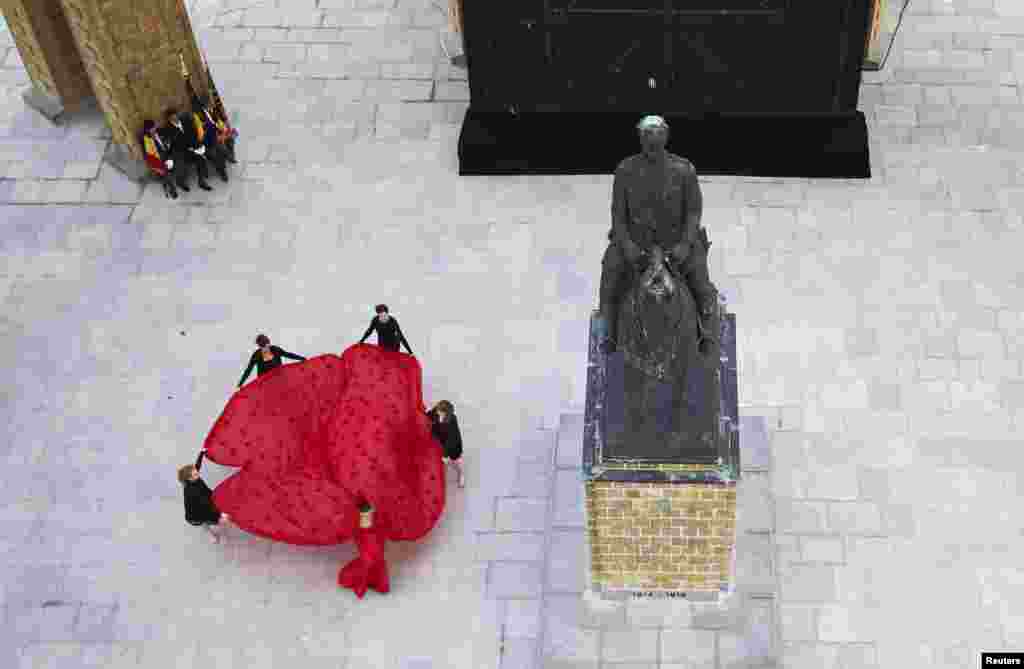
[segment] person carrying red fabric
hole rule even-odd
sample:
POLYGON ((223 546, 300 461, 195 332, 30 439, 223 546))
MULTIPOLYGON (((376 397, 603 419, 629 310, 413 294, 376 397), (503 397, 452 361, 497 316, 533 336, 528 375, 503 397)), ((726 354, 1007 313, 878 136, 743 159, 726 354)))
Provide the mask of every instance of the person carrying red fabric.
POLYGON ((202 526, 210 533, 212 542, 219 543, 221 536, 213 530, 213 526, 220 526, 230 521, 230 516, 220 511, 212 499, 212 491, 200 477, 199 472, 206 452, 204 448, 199 454, 195 464, 182 467, 178 470, 178 480, 183 486, 186 521, 193 526, 202 526))
POLYGON ((406 340, 396 319, 390 315, 387 305, 380 304, 375 307, 376 316, 372 320, 359 342, 361 344, 369 337, 372 332, 376 331, 378 336, 378 345, 390 351, 398 352, 400 344, 404 345, 409 355, 413 355, 411 348, 406 340))
POLYGON ((287 351, 271 344, 271 340, 265 334, 259 334, 255 340, 258 350, 253 353, 237 387, 241 388, 251 373, 254 367, 257 369, 257 378, 262 375, 282 365, 282 358, 287 358, 305 362, 305 357, 287 351))
POLYGON ((462 463, 463 448, 461 435, 453 404, 447 400, 437 402, 426 414, 431 421, 432 434, 442 448, 444 463, 454 468, 457 474, 458 488, 465 488, 465 478, 462 463))

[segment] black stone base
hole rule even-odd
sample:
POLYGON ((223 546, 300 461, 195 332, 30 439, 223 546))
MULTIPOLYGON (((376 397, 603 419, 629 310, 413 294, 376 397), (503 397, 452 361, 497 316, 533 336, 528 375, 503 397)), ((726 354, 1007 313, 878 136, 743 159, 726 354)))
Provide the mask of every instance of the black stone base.
MULTIPOLYGON (((672 129, 668 150, 691 160, 701 175, 727 175, 769 177, 836 178, 871 178, 866 120, 861 112, 838 114, 795 114, 781 115, 729 114, 694 116, 663 114, 672 129)), ((573 113, 565 112, 489 112, 473 110, 472 105, 465 115, 459 142, 459 175, 612 174, 620 160, 639 151, 635 125, 644 116, 658 111, 573 113)))
POLYGON ((719 318, 721 351, 719 359, 694 368, 688 381, 687 404, 684 415, 673 416, 671 422, 681 434, 657 430, 658 420, 653 420, 653 429, 638 428, 624 413, 628 392, 621 353, 606 354, 600 346, 607 332, 603 317, 596 311, 591 316, 588 349, 588 366, 582 464, 587 480, 686 483, 737 480, 741 471, 739 436, 736 351, 736 318, 721 301, 719 318), (659 465, 702 465, 708 469, 703 474, 660 468, 659 465))

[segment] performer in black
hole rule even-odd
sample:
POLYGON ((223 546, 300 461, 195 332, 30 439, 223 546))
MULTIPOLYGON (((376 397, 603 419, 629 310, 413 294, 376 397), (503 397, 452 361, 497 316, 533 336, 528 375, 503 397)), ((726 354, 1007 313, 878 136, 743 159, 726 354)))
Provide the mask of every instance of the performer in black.
POLYGON ((388 307, 382 303, 375 307, 376 315, 371 322, 368 328, 360 340, 361 345, 375 329, 378 336, 378 345, 386 349, 398 352, 400 345, 404 345, 410 356, 414 354, 405 338, 396 319, 389 314, 388 307))
POLYGON ((454 468, 458 477, 458 486, 462 489, 465 485, 465 478, 462 463, 462 457, 463 449, 461 435, 453 405, 450 401, 442 400, 435 404, 433 408, 425 412, 431 421, 432 436, 442 445, 444 463, 454 468))
POLYGON ((206 104, 197 94, 192 94, 192 110, 196 123, 203 128, 203 134, 202 143, 206 150, 205 154, 209 162, 213 165, 221 179, 225 182, 229 181, 226 169, 227 159, 227 148, 218 141, 218 128, 206 104))
POLYGON ((205 527, 211 536, 211 540, 215 543, 219 543, 221 535, 214 531, 213 527, 224 525, 230 521, 230 517, 218 510, 212 499, 212 491, 209 487, 200 477, 199 471, 206 452, 204 448, 200 453, 194 465, 187 465, 179 469, 178 478, 184 488, 184 500, 186 521, 191 525, 205 527))
POLYGON ((191 114, 179 114, 175 108, 168 108, 165 113, 166 126, 160 129, 161 136, 166 143, 170 145, 171 154, 181 170, 178 180, 178 186, 187 192, 188 168, 189 164, 196 169, 199 187, 204 190, 209 191, 213 189, 208 183, 208 168, 205 155, 206 149, 199 140, 197 129, 191 114))
POLYGON ((237 388, 242 387, 254 367, 257 369, 257 377, 282 365, 282 357, 305 362, 305 357, 289 352, 271 344, 270 340, 265 334, 259 334, 255 342, 259 349, 253 353, 240 381, 237 388))

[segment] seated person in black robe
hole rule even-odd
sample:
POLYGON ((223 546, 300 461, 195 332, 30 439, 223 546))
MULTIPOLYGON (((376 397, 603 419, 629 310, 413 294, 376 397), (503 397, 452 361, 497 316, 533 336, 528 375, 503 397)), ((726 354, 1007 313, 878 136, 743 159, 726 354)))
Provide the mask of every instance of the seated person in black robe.
POLYGON ((229 181, 226 169, 228 155, 227 148, 218 141, 218 127, 204 100, 197 95, 192 94, 192 107, 193 117, 198 128, 202 128, 202 136, 201 141, 206 150, 206 158, 214 167, 221 179, 225 182, 229 181))
POLYGON ((199 138, 199 127, 197 127, 195 117, 190 113, 179 114, 175 108, 169 108, 165 112, 166 125, 158 130, 162 139, 170 148, 170 154, 176 165, 176 177, 178 188, 188 191, 187 182, 191 167, 196 171, 200 189, 208 191, 213 190, 208 181, 208 167, 205 148, 199 138))

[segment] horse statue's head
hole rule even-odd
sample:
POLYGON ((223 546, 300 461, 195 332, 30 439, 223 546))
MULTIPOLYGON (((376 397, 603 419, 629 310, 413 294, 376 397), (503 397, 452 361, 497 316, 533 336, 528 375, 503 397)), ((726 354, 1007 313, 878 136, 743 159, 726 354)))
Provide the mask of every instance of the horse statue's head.
POLYGON ((678 289, 678 283, 674 272, 662 248, 654 245, 650 251, 647 265, 639 277, 639 283, 642 290, 646 295, 659 303, 665 302, 673 297, 678 289))

